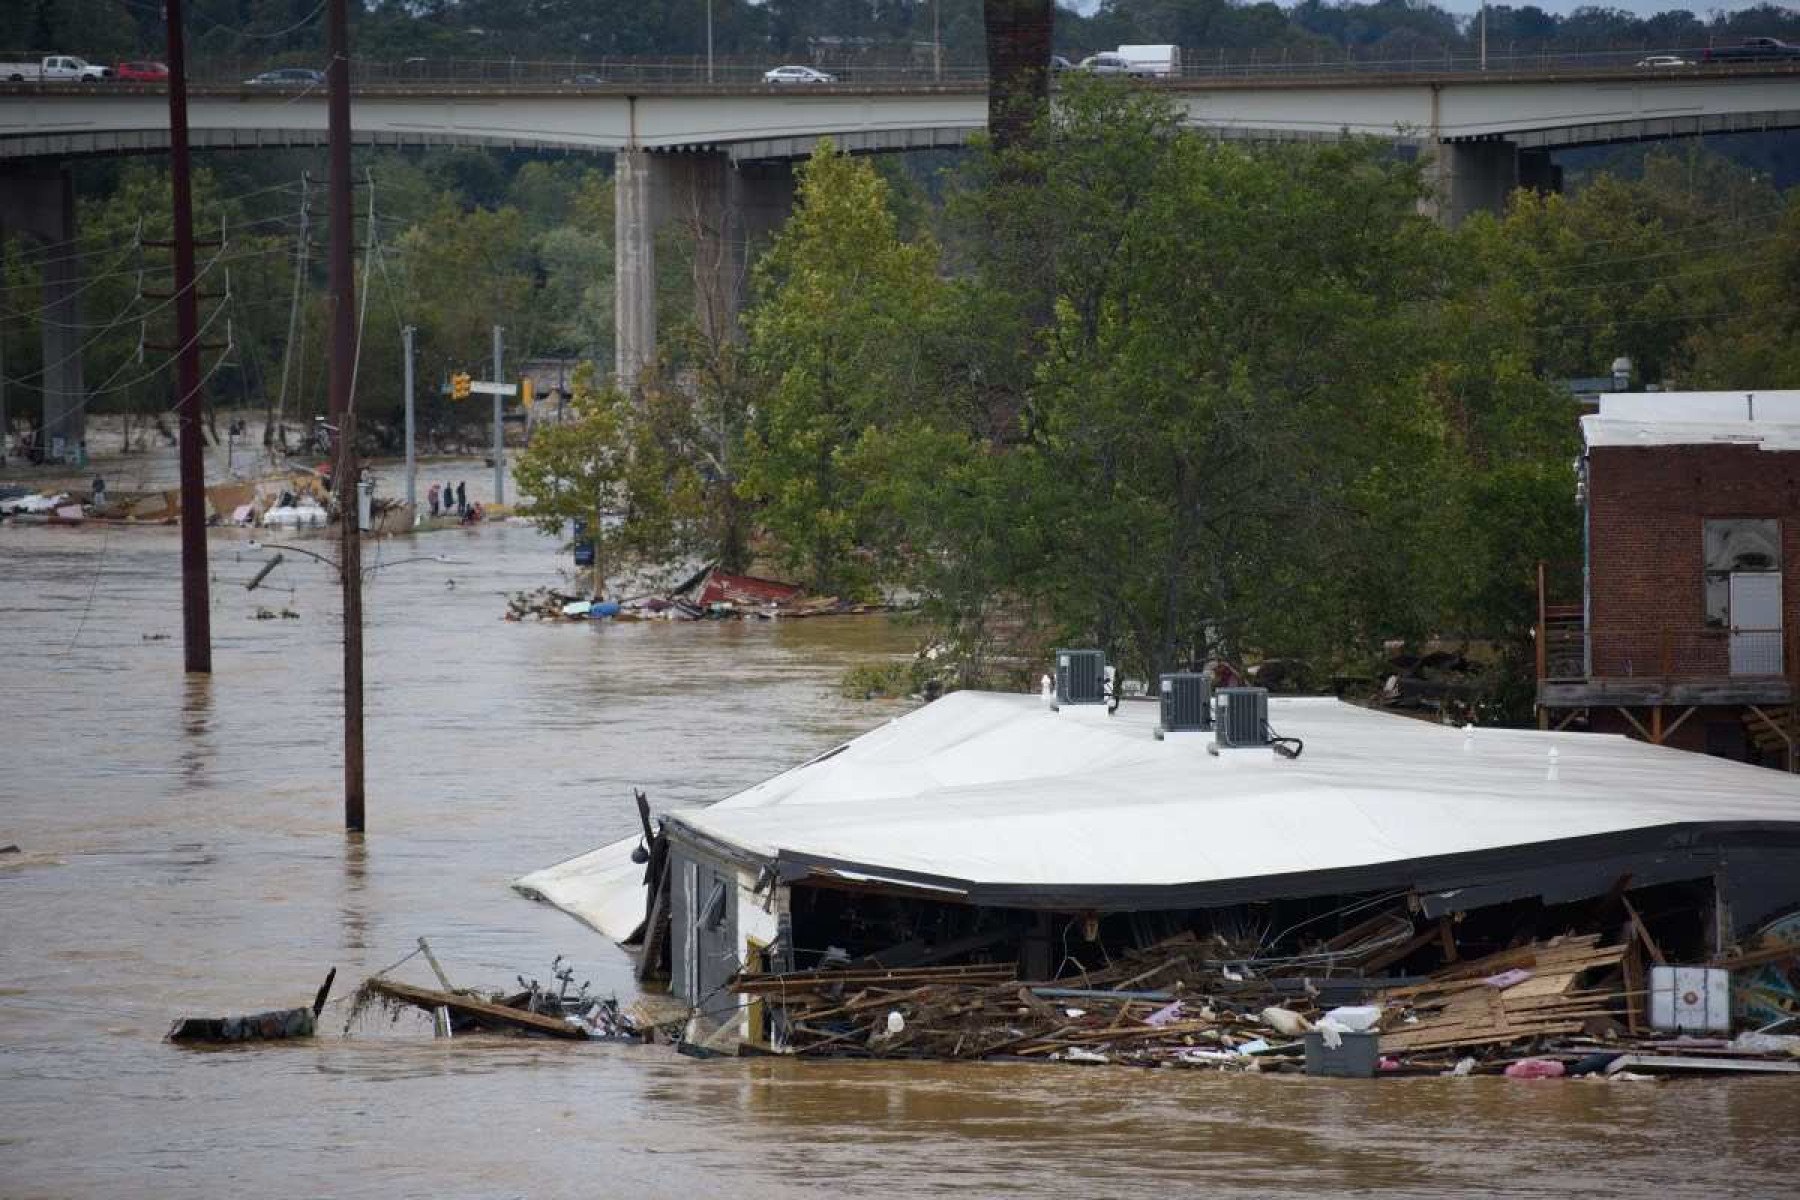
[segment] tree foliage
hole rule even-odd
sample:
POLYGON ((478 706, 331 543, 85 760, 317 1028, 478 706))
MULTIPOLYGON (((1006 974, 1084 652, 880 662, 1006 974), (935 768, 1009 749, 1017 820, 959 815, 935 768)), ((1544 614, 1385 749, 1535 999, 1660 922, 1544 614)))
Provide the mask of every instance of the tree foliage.
POLYGON ((927 406, 925 351, 944 290, 931 241, 902 242, 883 179, 867 162, 837 153, 826 142, 799 173, 797 210, 756 270, 760 301, 747 319, 751 360, 767 387, 747 440, 742 487, 762 503, 762 520, 780 543, 783 560, 815 588, 829 592, 859 593, 873 582, 873 562, 857 552, 870 544, 863 477, 850 466, 860 440, 871 431, 900 423, 927 406))
POLYGON ((585 522, 586 538, 596 544, 595 595, 604 594, 600 581, 638 569, 664 567, 702 542, 707 524, 706 484, 691 460, 683 435, 682 400, 662 393, 636 399, 616 389, 595 386, 592 368, 584 366, 576 373, 569 419, 541 427, 515 463, 515 476, 521 493, 528 498, 518 510, 547 534, 561 538, 570 533, 573 521, 585 522))

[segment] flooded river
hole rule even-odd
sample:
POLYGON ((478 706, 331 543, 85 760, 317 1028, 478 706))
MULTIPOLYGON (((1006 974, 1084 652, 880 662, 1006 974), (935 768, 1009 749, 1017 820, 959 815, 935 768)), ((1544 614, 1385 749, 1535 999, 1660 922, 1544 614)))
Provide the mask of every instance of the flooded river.
MULTIPOLYGON (((214 676, 182 676, 176 531, 0 527, 0 840, 24 851, 0 860, 0 1196, 736 1197, 1001 1195, 1579 1195, 1625 1197, 1792 1196, 1800 1088, 1779 1080, 1645 1084, 1436 1079, 1357 1083, 1104 1068, 686 1060, 661 1049, 431 1037, 426 1020, 365 1018, 347 1035, 340 1001, 316 1042, 197 1052, 160 1041, 172 1018, 303 1004, 335 964, 342 994, 428 937, 456 982, 499 986, 567 954, 599 990, 631 994, 629 966, 618 949, 565 916, 510 893, 510 879, 631 831, 635 785, 660 808, 718 798, 895 713, 889 704, 844 702, 834 688, 846 665, 906 649, 911 635, 881 619, 595 627, 501 623, 502 593, 552 582, 563 559, 528 527, 496 526, 385 542, 370 560, 444 555, 375 572, 368 591, 368 836, 352 841, 341 830, 336 589, 327 568, 293 553, 255 593, 242 586, 265 561, 236 531, 212 535, 214 676)), ((400 977, 430 982, 416 959, 400 977)))

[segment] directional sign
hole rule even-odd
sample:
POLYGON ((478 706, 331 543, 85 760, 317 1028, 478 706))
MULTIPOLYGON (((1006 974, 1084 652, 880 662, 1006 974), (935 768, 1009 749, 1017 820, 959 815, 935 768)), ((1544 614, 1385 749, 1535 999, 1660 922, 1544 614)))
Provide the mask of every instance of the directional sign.
POLYGON ((518 390, 516 384, 477 380, 470 383, 470 391, 476 394, 510 397, 516 396, 518 390))

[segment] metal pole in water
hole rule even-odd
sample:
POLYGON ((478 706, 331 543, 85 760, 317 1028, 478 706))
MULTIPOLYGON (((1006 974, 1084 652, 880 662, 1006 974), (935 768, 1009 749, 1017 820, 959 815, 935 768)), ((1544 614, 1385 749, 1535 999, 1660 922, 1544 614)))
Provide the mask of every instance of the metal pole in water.
MULTIPOLYGON (((495 474, 494 503, 499 505, 504 503, 504 477, 505 473, 503 431, 503 398, 497 391, 493 397, 493 453, 495 474)), ((493 375, 495 383, 503 383, 503 328, 495 324, 493 328, 493 375)))
POLYGON ((177 327, 177 379, 181 513, 180 530, 185 670, 190 673, 210 673, 210 606, 207 562, 203 448, 202 443, 198 321, 192 217, 191 172, 185 72, 185 48, 181 0, 168 0, 166 7, 168 60, 174 269, 177 327))
POLYGON ((329 275, 332 352, 329 395, 331 411, 336 420, 336 461, 332 483, 338 497, 344 664, 344 808, 346 829, 356 833, 365 829, 364 800, 363 673, 359 466, 356 455, 353 374, 358 329, 354 299, 353 216, 347 0, 327 0, 328 52, 329 275))
POLYGON ((415 327, 408 325, 403 327, 404 357, 404 407, 406 486, 406 504, 417 516, 416 495, 414 344, 415 327))

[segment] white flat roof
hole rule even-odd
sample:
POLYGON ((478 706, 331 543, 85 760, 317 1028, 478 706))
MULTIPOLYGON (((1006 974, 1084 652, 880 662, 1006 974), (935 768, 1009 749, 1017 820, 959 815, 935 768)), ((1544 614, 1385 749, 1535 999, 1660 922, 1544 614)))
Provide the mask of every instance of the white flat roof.
MULTIPOLYGON (((1087 889, 1149 893, 1271 876, 1302 877, 1622 835, 1656 846, 1683 826, 1785 831, 1800 842, 1800 777, 1608 735, 1444 727, 1321 698, 1271 698, 1269 723, 1280 735, 1304 738, 1304 754, 1291 762, 1262 749, 1209 754, 1210 734, 1156 738, 1157 705, 1127 702, 1110 718, 1100 709, 1052 711, 1038 696, 959 692, 896 719, 821 757, 707 807, 670 813, 675 838, 715 843, 741 858, 777 864, 788 879, 821 872, 854 882, 873 877, 995 901, 1000 892, 1062 897, 1087 889)), ((634 841, 607 847, 521 881, 521 885, 620 938, 643 916, 642 869, 623 858, 634 841)))
POLYGON ((1800 450, 1800 390, 1770 390, 1762 391, 1630 393, 1601 393, 1599 412, 1582 417, 1583 438, 1586 446, 1625 446, 1745 444, 1768 450, 1800 450))

